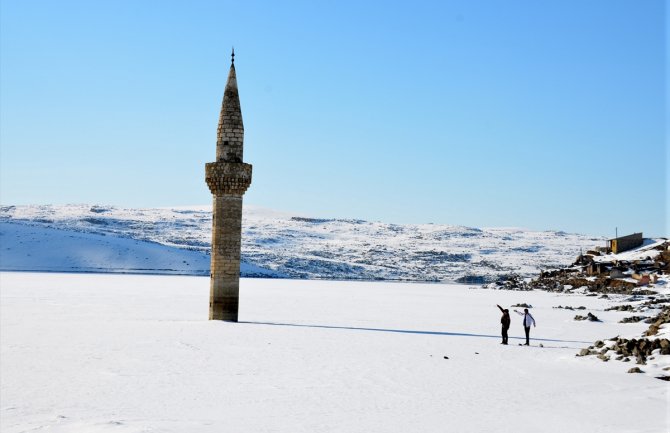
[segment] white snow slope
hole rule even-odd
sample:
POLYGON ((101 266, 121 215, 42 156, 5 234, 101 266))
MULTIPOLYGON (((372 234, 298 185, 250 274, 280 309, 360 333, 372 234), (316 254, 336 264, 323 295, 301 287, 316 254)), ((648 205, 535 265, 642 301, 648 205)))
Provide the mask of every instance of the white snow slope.
POLYGON ((603 310, 617 300, 541 292, 490 291, 450 285, 377 282, 336 282, 278 279, 241 279, 241 324, 207 320, 209 281, 206 277, 35 273, 1 273, 0 350, 0 430, 4 433, 43 431, 58 433, 222 432, 397 433, 419 432, 610 433, 659 433, 669 431, 668 383, 654 378, 668 365, 667 357, 658 357, 642 367, 644 374, 626 374, 632 363, 602 362, 593 357, 574 357, 577 352, 597 339, 613 336, 638 336, 648 325, 616 323, 625 313, 603 310), (510 346, 500 346, 498 303, 506 307, 521 302, 530 303, 537 322, 530 347, 518 346, 522 332, 520 319, 513 314, 510 346), (551 308, 558 305, 584 305, 604 322, 573 321, 574 312, 551 308))
MULTIPOLYGON (((81 232, 30 225, 0 222, 0 270, 66 272, 135 273, 209 275, 210 257, 206 252, 189 250, 172 247, 153 242, 102 234, 81 232)), ((246 276, 254 276, 277 277, 277 273, 246 263, 241 263, 241 273, 246 276)))
MULTIPOLYGON (((510 228, 477 228, 432 224, 393 224, 355 220, 308 218, 244 206, 242 257, 244 262, 272 271, 271 275, 258 268, 243 272, 244 276, 262 275, 297 278, 438 281, 485 283, 510 274, 535 277, 541 269, 570 265, 581 251, 603 244, 603 239, 552 231, 537 232, 510 228)), ((192 254, 182 257, 180 252, 171 253, 174 259, 153 263, 151 255, 147 260, 145 250, 157 247, 142 246, 143 250, 135 252, 128 246, 140 244, 125 242, 121 250, 115 246, 106 255, 113 258, 126 253, 128 264, 124 264, 118 260, 83 260, 71 262, 62 257, 54 261, 31 259, 26 256, 32 251, 21 247, 9 233, 18 224, 68 231, 59 235, 54 232, 41 231, 40 245, 55 244, 54 249, 74 231, 107 236, 103 242, 101 237, 87 237, 87 241, 97 243, 96 247, 81 245, 85 249, 103 249, 108 247, 111 238, 124 238, 155 243, 176 249, 208 253, 211 239, 211 211, 206 207, 159 209, 127 209, 110 206, 73 205, 61 206, 0 206, 1 235, 0 270, 62 270, 78 268, 96 269, 114 272, 125 269, 149 269, 160 272, 198 275, 208 268, 207 261, 192 254)))

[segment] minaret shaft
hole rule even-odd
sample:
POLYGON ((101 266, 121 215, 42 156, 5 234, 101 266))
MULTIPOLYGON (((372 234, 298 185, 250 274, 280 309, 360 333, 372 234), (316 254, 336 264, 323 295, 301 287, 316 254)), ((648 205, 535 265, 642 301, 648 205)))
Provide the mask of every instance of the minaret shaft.
POLYGON ((241 249, 242 213, 242 197, 251 183, 252 165, 242 162, 244 131, 234 65, 231 64, 222 105, 217 132, 216 162, 206 164, 206 181, 213 195, 213 209, 209 320, 238 321, 239 307, 239 284, 241 249))
POLYGON ((239 301, 239 282, 241 245, 242 196, 228 195, 213 196, 213 220, 212 241, 209 320, 238 321, 239 301))

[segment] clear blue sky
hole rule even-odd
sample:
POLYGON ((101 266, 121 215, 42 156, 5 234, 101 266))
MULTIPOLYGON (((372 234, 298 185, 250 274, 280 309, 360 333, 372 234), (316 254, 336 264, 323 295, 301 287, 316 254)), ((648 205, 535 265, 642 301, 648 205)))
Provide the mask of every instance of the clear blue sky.
POLYGON ((69 1, 1 0, 1 106, 0 199, 3 204, 94 203, 144 207, 208 204, 212 199, 204 180, 204 164, 214 160, 217 119, 233 46, 245 126, 245 161, 254 165, 254 178, 244 203, 320 217, 343 217, 401 223, 443 223, 473 226, 513 226, 607 235, 640 231, 656 236, 668 236, 668 181, 666 63, 666 4, 661 0, 365 1, 69 1))

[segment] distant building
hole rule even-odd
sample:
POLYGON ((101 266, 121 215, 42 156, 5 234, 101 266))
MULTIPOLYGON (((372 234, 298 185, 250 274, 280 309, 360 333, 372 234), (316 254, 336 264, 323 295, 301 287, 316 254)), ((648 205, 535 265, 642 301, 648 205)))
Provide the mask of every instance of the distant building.
POLYGON ((608 240, 608 247, 611 252, 615 254, 630 250, 639 246, 643 244, 643 233, 635 233, 633 234, 608 240))

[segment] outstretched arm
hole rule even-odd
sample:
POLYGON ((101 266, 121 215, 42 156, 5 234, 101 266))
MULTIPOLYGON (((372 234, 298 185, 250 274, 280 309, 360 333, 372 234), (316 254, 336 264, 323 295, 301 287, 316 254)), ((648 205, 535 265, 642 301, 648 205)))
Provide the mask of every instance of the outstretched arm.
POLYGON ((500 311, 504 313, 504 309, 499 305, 497 303, 497 307, 501 310, 500 311))
POLYGON ((519 311, 515 309, 516 310, 512 310, 517 314, 523 316, 524 316, 524 313, 523 312, 519 312, 519 311))

